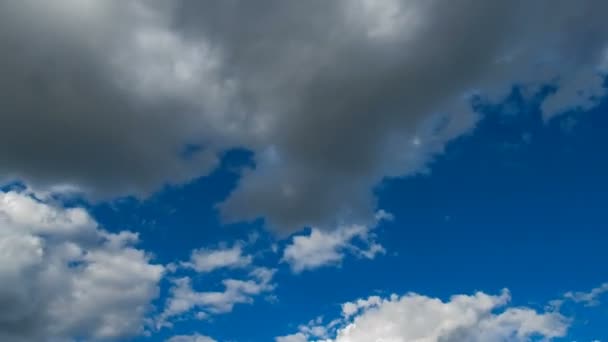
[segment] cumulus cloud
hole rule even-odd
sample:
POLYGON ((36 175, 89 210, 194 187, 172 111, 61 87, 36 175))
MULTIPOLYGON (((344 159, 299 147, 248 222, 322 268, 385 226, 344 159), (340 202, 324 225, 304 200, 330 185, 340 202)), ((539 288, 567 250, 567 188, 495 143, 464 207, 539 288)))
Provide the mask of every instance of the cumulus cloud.
POLYGON ((3 2, 0 7, 1 78, 0 119, 5 132, 0 137, 0 180, 20 179, 40 189, 69 185, 94 197, 134 194, 144 195, 167 183, 185 182, 214 168, 218 153, 237 146, 254 151, 256 167, 244 173, 235 191, 220 207, 226 221, 264 218, 273 230, 286 234, 307 226, 326 227, 370 223, 376 207, 371 188, 383 179, 420 173, 447 142, 473 129, 477 118, 466 103, 466 94, 479 91, 497 99, 514 83, 535 85, 553 82, 558 88, 545 105, 547 119, 568 108, 589 108, 604 93, 598 73, 605 62, 607 31, 604 17, 608 4, 600 0, 471 1, 467 0, 441 1, 404 0, 376 1, 235 1, 216 3, 189 1, 85 1, 61 0, 44 3, 28 0, 3 2))
POLYGON ((319 321, 314 321, 302 327, 298 333, 276 338, 276 342, 307 341, 339 342, 396 341, 420 341, 437 342, 460 341, 531 341, 539 337, 549 340, 555 338, 564 336, 570 321, 557 312, 539 313, 533 309, 525 307, 509 307, 510 293, 505 289, 500 295, 490 295, 480 292, 470 295, 456 295, 445 301, 413 293, 402 296, 393 295, 389 298, 371 297, 343 305, 343 316, 329 324, 327 329, 310 329, 319 321), (325 338, 328 331, 332 332, 333 337, 325 338))
POLYGON ((88 340, 123 339, 143 332, 152 300, 158 295, 158 283, 164 271, 163 266, 151 264, 149 255, 133 246, 138 240, 138 235, 130 232, 109 233, 101 229, 83 208, 65 208, 57 204, 42 202, 25 191, 0 192, 0 280, 0 340, 9 342, 16 341, 33 341, 84 339, 88 340))
POLYGON ((243 255, 242 246, 236 244, 231 248, 205 249, 205 248, 193 250, 191 254, 190 261, 186 262, 182 262, 182 266, 185 267, 190 268, 198 272, 210 272, 217 269, 224 268, 235 268, 244 267, 250 265, 252 260, 252 257, 248 255, 243 255))
POLYGON ((308 235, 297 235, 293 237, 291 243, 285 247, 281 261, 289 264, 293 272, 299 273, 305 270, 310 270, 321 267, 331 265, 339 265, 348 252, 362 258, 374 259, 377 254, 385 253, 384 247, 375 241, 375 235, 371 232, 382 220, 392 220, 392 215, 382 210, 376 214, 376 221, 372 226, 360 225, 342 226, 332 231, 325 231, 313 227, 308 235), (355 244, 356 241, 359 245, 355 244))
POLYGON ((213 314, 219 314, 231 312, 236 304, 247 303, 253 303, 254 297, 273 290, 277 286, 271 282, 276 270, 262 267, 258 267, 249 273, 250 279, 244 280, 230 278, 222 281, 224 287, 224 291, 215 291, 199 292, 192 288, 192 280, 188 277, 184 277, 173 279, 173 285, 165 305, 165 309, 157 319, 157 327, 167 326, 171 326, 171 319, 190 313, 194 310, 198 310, 195 314, 196 318, 204 319, 213 314))

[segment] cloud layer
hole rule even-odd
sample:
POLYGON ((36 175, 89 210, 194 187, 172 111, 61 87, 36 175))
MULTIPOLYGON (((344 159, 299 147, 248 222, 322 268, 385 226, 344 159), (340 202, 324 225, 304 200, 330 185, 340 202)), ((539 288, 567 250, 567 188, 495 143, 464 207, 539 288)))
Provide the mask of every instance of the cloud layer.
POLYGON ((600 0, 566 1, 449 1, 391 0, 380 3, 366 0, 350 1, 232 1, 213 4, 194 1, 85 1, 61 0, 49 3, 27 0, 0 4, 1 90, 0 117, 4 133, 0 137, 0 180, 21 179, 39 190, 67 185, 98 199, 127 194, 146 195, 167 183, 180 183, 208 173, 215 166, 218 153, 237 146, 255 151, 256 168, 245 173, 236 190, 220 208, 227 221, 264 217, 271 228, 285 234, 307 226, 330 227, 346 224, 369 224, 376 208, 372 188, 385 177, 396 177, 424 171, 428 161, 443 150, 445 143, 473 129, 477 118, 467 105, 467 95, 480 92, 497 99, 515 82, 533 86, 553 82, 559 90, 544 103, 546 118, 569 108, 587 108, 606 92, 597 73, 606 63, 607 30, 603 17, 608 5, 600 0))

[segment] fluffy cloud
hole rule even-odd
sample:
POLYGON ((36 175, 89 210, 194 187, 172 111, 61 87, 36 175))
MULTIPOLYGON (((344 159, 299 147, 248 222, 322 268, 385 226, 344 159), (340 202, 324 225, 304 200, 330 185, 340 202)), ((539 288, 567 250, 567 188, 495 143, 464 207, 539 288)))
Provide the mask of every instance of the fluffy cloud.
POLYGON ((190 261, 182 263, 182 266, 190 268, 198 272, 210 272, 217 269, 226 267, 233 268, 243 267, 251 264, 252 257, 248 255, 243 255, 242 247, 236 243, 233 247, 229 248, 207 249, 199 249, 192 251, 190 261))
POLYGON ((402 296, 393 295, 389 298, 372 297, 343 305, 343 317, 331 322, 326 329, 313 329, 319 321, 314 321, 300 328, 300 333, 275 338, 277 342, 323 340, 324 342, 411 341, 445 342, 452 341, 530 341, 538 337, 549 339, 565 336, 570 321, 557 312, 539 313, 528 307, 507 307, 511 295, 505 290, 499 295, 490 295, 479 292, 472 295, 454 295, 447 302, 413 293, 402 296), (327 331, 334 331, 333 338, 326 338, 327 331))
POLYGON ((132 194, 144 195, 166 183, 183 182, 212 170, 218 153, 235 146, 255 151, 256 168, 245 173, 234 193, 220 207, 226 221, 265 218, 270 227, 285 234, 306 226, 326 227, 370 223, 376 206, 371 188, 383 179, 421 172, 434 155, 442 152, 446 143, 473 128, 477 118, 466 103, 466 95, 478 91, 497 99, 515 82, 528 85, 555 83, 558 89, 545 103, 546 118, 569 108, 589 108, 594 98, 605 94, 597 68, 604 64, 608 29, 604 23, 608 4, 602 0, 474 1, 466 0, 438 1, 406 0, 374 1, 235 1, 216 3, 189 1, 92 1, 61 0, 50 2, 28 0, 3 2, 0 7, 1 78, 0 118, 4 132, 0 137, 0 179, 21 179, 40 189, 69 185, 96 197, 132 194), (199 152, 183 153, 188 146, 200 146, 199 152))
POLYGON ((0 315, 0 340, 5 341, 40 341, 76 338, 90 340, 123 339, 143 332, 146 317, 152 301, 158 294, 158 283, 164 271, 163 266, 151 264, 149 255, 133 247, 139 237, 132 232, 109 233, 102 230, 83 208, 64 208, 58 205, 43 202, 24 191, 0 192, 0 288, 0 301, 2 308, 0 315))
POLYGON ((187 277, 182 277, 173 280, 173 286, 170 290, 170 295, 166 302, 164 310, 158 319, 157 326, 159 327, 172 325, 170 321, 174 317, 184 315, 191 312, 196 309, 196 317, 202 319, 207 318, 209 314, 218 314, 230 312, 236 304, 253 302, 253 297, 272 290, 276 287, 271 281, 276 270, 259 267, 250 272, 250 279, 246 280, 232 279, 226 279, 221 282, 224 286, 224 291, 199 292, 193 289, 191 279, 187 277))
POLYGON ((294 236, 291 243, 286 246, 283 252, 282 261, 288 263, 293 271, 297 273, 308 270, 330 265, 339 265, 347 253, 352 253, 360 257, 372 259, 379 253, 385 253, 385 249, 380 244, 375 241, 375 237, 371 230, 375 228, 382 220, 392 220, 392 215, 383 211, 379 211, 376 215, 376 222, 370 226, 360 225, 342 226, 335 230, 331 231, 324 231, 313 227, 308 235, 300 235, 294 236), (364 248, 356 245, 354 240, 364 245, 364 248))

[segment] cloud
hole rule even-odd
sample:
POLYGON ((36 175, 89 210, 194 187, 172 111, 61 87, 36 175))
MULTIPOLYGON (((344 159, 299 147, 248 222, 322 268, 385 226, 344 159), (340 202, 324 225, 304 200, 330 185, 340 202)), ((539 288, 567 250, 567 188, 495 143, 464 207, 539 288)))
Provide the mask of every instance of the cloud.
MULTIPOLYGON (((225 218, 234 220, 264 217, 276 231, 291 232, 303 226, 336 227, 343 224, 369 222, 376 207, 370 190, 384 178, 410 175, 425 171, 429 161, 443 150, 446 143, 472 130, 477 119, 466 102, 466 94, 478 90, 497 100, 514 83, 533 84, 553 82, 556 76, 568 83, 582 72, 581 83, 594 89, 598 86, 594 72, 606 42, 606 28, 597 10, 607 8, 601 1, 587 1, 574 5, 567 2, 484 1, 390 1, 380 5, 370 1, 307 2, 305 6, 268 1, 254 6, 238 2, 230 6, 218 6, 219 17, 236 18, 243 24, 229 34, 214 26, 219 20, 203 25, 202 33, 210 29, 227 54, 242 63, 237 70, 254 70, 241 81, 260 104, 279 109, 280 114, 269 118, 272 140, 256 152, 256 169, 245 174, 236 190, 222 207, 225 218), (541 24, 537 17, 548 17, 550 24, 541 24), (572 12, 582 13, 580 19, 572 19, 572 12), (258 40, 257 32, 270 33, 258 40), (309 26, 308 18, 315 18, 314 27, 309 26), (267 93, 277 97, 266 98, 267 93)), ((582 96, 571 98, 570 107, 588 99, 582 96)), ((556 101, 555 111, 562 110, 562 101, 556 101)), ((192 27, 196 16, 191 15, 192 27)))
POLYGON ((169 338, 166 342, 217 342, 216 340, 210 337, 198 334, 193 334, 195 335, 180 335, 169 338))
POLYGON ((601 304, 599 299, 604 293, 608 292, 608 283, 604 283, 597 287, 587 292, 581 291, 568 291, 560 298, 552 300, 548 305, 548 309, 553 310, 559 311, 562 306, 568 301, 575 303, 581 303, 588 307, 597 306, 601 304))
POLYGON ((198 272, 210 272, 214 270, 227 267, 230 268, 238 268, 247 266, 251 264, 252 258, 251 256, 242 254, 242 247, 236 243, 232 248, 206 249, 198 249, 192 251, 190 261, 188 262, 182 262, 182 266, 193 269, 198 272))
POLYGON ((164 272, 163 266, 151 264, 149 255, 133 246, 138 240, 138 235, 130 232, 109 233, 101 229, 83 208, 65 208, 57 204, 40 201, 26 191, 0 192, 0 289, 0 339, 6 342, 40 340, 50 337, 58 339, 84 339, 88 340, 123 339, 142 333, 145 327, 152 300, 158 296, 158 284, 164 272))
POLYGON ((329 323, 327 329, 317 329, 322 335, 317 335, 312 327, 320 322, 314 321, 303 327, 295 334, 276 338, 276 342, 297 341, 349 342, 380 341, 435 341, 439 342, 458 341, 531 341, 539 336, 548 340, 565 335, 570 321, 557 312, 539 313, 533 309, 525 307, 509 307, 510 295, 506 289, 500 295, 490 295, 480 292, 470 295, 455 295, 445 302, 438 299, 412 293, 402 296, 393 295, 389 298, 371 297, 343 305, 343 316, 329 323), (334 337, 328 338, 324 335, 331 330, 334 337))
POLYGON ((473 130, 478 118, 467 103, 467 94, 478 92, 497 100, 515 83, 534 86, 556 82, 557 89, 544 106, 547 119, 569 108, 589 108, 604 93, 598 73, 605 60, 608 31, 602 15, 608 8, 605 0, 566 1, 421 1, 321 1, 291 2, 272 0, 211 3, 190 1, 86 1, 60 0, 50 3, 26 0, 0 4, 1 90, 0 112, 4 133, 0 137, 0 180, 19 179, 40 190, 70 186, 96 199, 128 194, 146 195, 168 183, 181 183, 206 174, 216 166, 218 153, 238 146, 255 152, 256 167, 245 172, 233 194, 219 207, 226 222, 264 218, 271 229, 284 235, 311 226, 327 229, 354 224, 370 224, 377 205, 371 189, 386 177, 399 177, 425 172, 428 164, 451 140, 473 130), (191 146, 199 152, 185 153, 191 146))
POLYGON ((306 336, 302 333, 299 332, 294 334, 289 335, 276 337, 275 341, 278 342, 307 342, 308 340, 306 336))
POLYGON ((20 179, 36 189, 44 190, 68 184, 96 198, 128 194, 145 195, 167 183, 183 182, 204 173, 216 164, 212 146, 188 159, 179 156, 186 143, 201 143, 197 137, 201 132, 201 113, 205 106, 213 106, 202 85, 192 85, 186 74, 192 72, 213 82, 213 58, 204 43, 188 43, 170 30, 169 8, 159 2, 129 1, 86 1, 63 0, 43 4, 37 1, 26 0, 0 5, 0 44, 4 52, 0 58, 0 69, 4 75, 0 81, 0 90, 4 95, 0 101, 0 116, 6 131, 0 139, 0 180, 20 179), (199 99, 205 103, 204 107, 192 104, 195 89, 199 99))
POLYGON ((598 287, 594 288, 588 292, 568 292, 564 294, 564 298, 569 299, 577 303, 583 303, 587 306, 596 306, 600 304, 599 299, 600 296, 608 291, 608 283, 604 283, 598 287))
POLYGON ((258 267, 249 273, 250 279, 246 280, 232 279, 232 278, 221 281, 224 287, 223 291, 198 292, 192 288, 192 280, 188 277, 182 277, 173 280, 173 285, 170 290, 170 294, 165 304, 165 308, 157 320, 157 327, 170 326, 171 324, 170 320, 176 317, 185 315, 197 309, 196 317, 204 319, 211 314, 219 314, 231 312, 235 304, 249 303, 253 303, 253 297, 273 290, 276 285, 272 283, 272 280, 275 270, 262 267, 258 267))
POLYGON ((313 227, 308 235, 297 235, 292 238, 292 242, 285 247, 281 261, 289 264, 293 272, 299 273, 303 271, 331 265, 339 265, 348 252, 362 258, 374 259, 377 254, 385 253, 385 249, 380 244, 375 241, 375 236, 371 231, 383 220, 392 220, 392 215, 382 210, 376 214, 376 222, 370 226, 360 225, 342 226, 335 230, 331 231, 324 231, 313 227), (355 240, 365 247, 361 247, 355 244, 355 240))

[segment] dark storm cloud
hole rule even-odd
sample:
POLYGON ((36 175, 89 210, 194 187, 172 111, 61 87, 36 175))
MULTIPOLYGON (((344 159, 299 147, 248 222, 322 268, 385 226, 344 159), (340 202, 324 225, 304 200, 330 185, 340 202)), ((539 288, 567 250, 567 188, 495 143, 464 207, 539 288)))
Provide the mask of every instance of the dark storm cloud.
POLYGON ((515 82, 533 85, 556 81, 561 89, 546 102, 546 118, 570 106, 587 108, 593 104, 579 90, 598 97, 604 95, 595 70, 603 61, 606 45, 606 25, 601 15, 608 7, 603 1, 483 1, 479 0, 431 1, 279 1, 275 0, 200 2, 87 1, 62 0, 46 6, 34 1, 4 3, 0 12, 0 42, 4 47, 0 62, 2 71, 0 107, 3 133, 0 137, 0 178, 22 178, 36 186, 73 185, 92 195, 144 194, 167 182, 182 182, 212 169, 216 153, 231 147, 244 147, 255 151, 256 169, 247 171, 231 196, 220 206, 226 220, 265 218, 272 229, 286 234, 307 225, 326 227, 371 219, 376 204, 371 189, 385 177, 397 177, 424 171, 426 163, 454 138, 473 129, 477 118, 466 103, 466 95, 475 91, 497 99, 515 82), (179 152, 185 143, 203 144, 205 153, 193 161, 180 160, 179 152))

